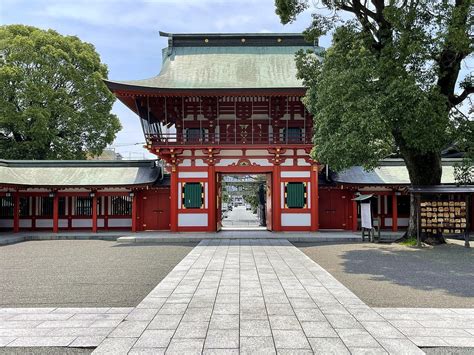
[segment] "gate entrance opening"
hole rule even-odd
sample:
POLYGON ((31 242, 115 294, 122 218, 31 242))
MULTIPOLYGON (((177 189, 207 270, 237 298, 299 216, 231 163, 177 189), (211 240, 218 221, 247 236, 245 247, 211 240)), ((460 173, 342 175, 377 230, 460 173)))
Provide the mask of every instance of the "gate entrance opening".
POLYGON ((271 203, 269 203, 271 174, 220 174, 218 178, 219 199, 218 208, 218 229, 227 230, 271 230, 271 222, 267 222, 271 217, 271 213, 268 208, 271 203))

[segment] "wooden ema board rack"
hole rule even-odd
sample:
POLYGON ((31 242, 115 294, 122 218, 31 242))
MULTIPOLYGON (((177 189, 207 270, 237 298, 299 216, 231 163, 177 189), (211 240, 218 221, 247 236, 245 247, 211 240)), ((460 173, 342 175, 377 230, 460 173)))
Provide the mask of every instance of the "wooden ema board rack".
POLYGON ((420 217, 421 231, 425 233, 440 234, 438 233, 447 234, 460 234, 464 233, 467 227, 467 207, 465 201, 424 201, 420 203, 420 217))

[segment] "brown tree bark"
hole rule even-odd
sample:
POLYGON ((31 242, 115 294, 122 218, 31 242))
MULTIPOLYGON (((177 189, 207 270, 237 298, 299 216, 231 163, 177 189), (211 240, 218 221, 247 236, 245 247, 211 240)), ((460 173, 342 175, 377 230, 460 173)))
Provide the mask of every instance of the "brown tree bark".
MULTIPOLYGON (((406 164, 412 186, 422 186, 439 185, 441 182, 442 169, 441 158, 441 154, 434 152, 423 153, 423 154, 414 152, 407 150, 401 150, 406 164)), ((408 237, 414 237, 417 233, 417 217, 418 207, 415 198, 411 195, 410 202, 410 214, 408 232, 408 237)), ((444 243, 442 236, 436 237, 438 243, 444 243)), ((424 240, 424 236, 422 236, 422 240, 424 240)))

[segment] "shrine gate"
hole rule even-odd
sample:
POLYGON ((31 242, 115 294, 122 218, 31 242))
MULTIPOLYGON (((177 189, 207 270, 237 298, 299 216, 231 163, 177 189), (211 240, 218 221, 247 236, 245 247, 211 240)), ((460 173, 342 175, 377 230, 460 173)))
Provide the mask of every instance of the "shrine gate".
POLYGON ((310 158, 313 119, 301 101, 306 89, 296 77, 295 53, 300 50, 320 50, 315 44, 306 42, 301 34, 160 34, 168 38, 168 47, 163 50, 163 62, 160 74, 150 79, 126 82, 106 81, 109 87, 121 101, 139 116, 147 144, 147 149, 164 161, 171 176, 170 197, 170 230, 175 231, 217 231, 220 225, 219 173, 267 173, 269 192, 267 199, 268 228, 275 231, 296 230, 314 231, 318 229, 318 163, 310 158))

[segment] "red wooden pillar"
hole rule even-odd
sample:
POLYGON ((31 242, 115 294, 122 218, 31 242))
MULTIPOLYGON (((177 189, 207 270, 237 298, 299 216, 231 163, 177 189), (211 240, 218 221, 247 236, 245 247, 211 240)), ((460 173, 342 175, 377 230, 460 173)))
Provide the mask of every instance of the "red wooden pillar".
MULTIPOLYGON (((355 232, 357 231, 358 227, 358 218, 357 214, 358 210, 357 206, 357 202, 353 200, 352 203, 352 231, 355 232)), ((356 196, 356 194, 354 194, 353 197, 354 199, 356 196)))
POLYGON ((95 233, 97 232, 97 210, 97 197, 95 193, 94 194, 92 198, 92 232, 95 233))
POLYGON ((59 197, 57 191, 55 194, 54 192, 53 203, 53 231, 54 233, 58 233, 59 229, 59 197))
POLYGON ((309 191, 310 195, 311 203, 311 231, 317 231, 319 228, 319 197, 318 174, 318 165, 316 164, 311 167, 311 191, 309 191))
POLYGON ((31 229, 34 230, 36 229, 36 196, 32 196, 31 198, 32 204, 32 214, 31 221, 32 219, 31 229))
POLYGON ((134 192, 132 196, 132 232, 137 232, 137 222, 138 224, 137 217, 137 211, 138 203, 137 205, 138 197, 136 196, 136 192, 134 192))
POLYGON ((396 232, 397 230, 398 232, 398 207, 397 196, 395 192, 393 192, 392 197, 392 231, 396 232))
POLYGON ((273 170, 272 195, 273 193, 272 209, 273 215, 272 222, 273 220, 272 227, 272 231, 281 231, 281 169, 280 165, 274 165, 273 170))
POLYGON ((19 196, 18 192, 15 192, 13 195, 13 231, 14 233, 18 233, 19 231, 19 207, 20 209, 19 202, 19 196))
POLYGON ((68 224, 68 230, 71 230, 72 228, 72 218, 73 205, 72 207, 73 201, 73 197, 69 196, 64 198, 67 200, 67 206, 68 224))
MULTIPOLYGON (((110 199, 111 201, 111 196, 105 196, 104 199, 103 213, 104 217, 104 229, 107 230, 108 230, 108 222, 109 212, 108 208, 110 199)), ((136 197, 132 197, 132 215, 133 213, 133 200, 137 198, 136 197)), ((133 218, 132 220, 132 226, 133 224, 133 218)))
POLYGON ((177 232, 178 228, 178 198, 181 198, 178 195, 178 173, 174 165, 171 170, 170 193, 170 230, 173 232, 177 232))
POLYGON ((209 215, 208 224, 208 231, 212 232, 216 231, 217 225, 216 215, 217 213, 217 203, 216 178, 215 167, 211 164, 208 169, 208 191, 207 196, 204 197, 208 199, 208 217, 209 215))

